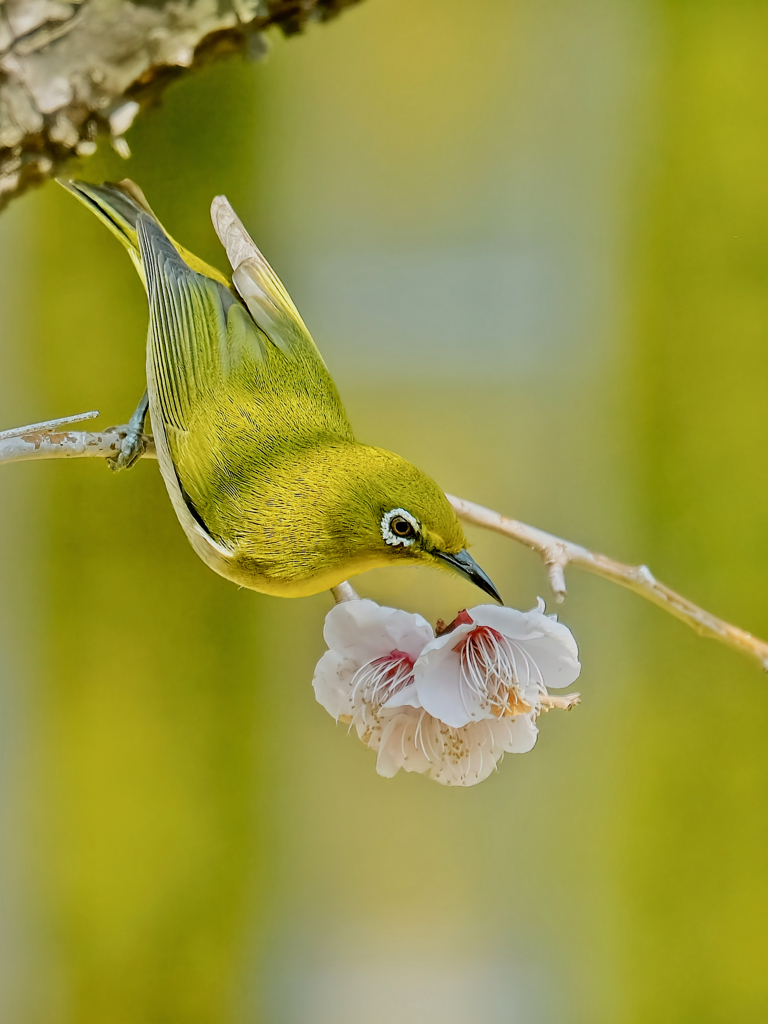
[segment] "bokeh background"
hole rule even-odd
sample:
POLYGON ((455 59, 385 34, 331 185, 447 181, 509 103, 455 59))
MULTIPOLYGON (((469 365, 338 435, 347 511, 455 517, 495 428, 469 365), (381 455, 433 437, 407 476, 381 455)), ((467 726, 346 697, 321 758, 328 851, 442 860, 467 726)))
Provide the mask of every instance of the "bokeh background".
MULTIPOLYGON (((11 1024, 639 1024, 750 1024, 768 1019, 768 689, 756 667, 611 585, 573 572, 563 616, 582 647, 581 707, 543 717, 538 746, 471 791, 446 790, 418 776, 376 777, 373 756, 315 703, 310 684, 329 595, 291 603, 237 590, 197 561, 175 520, 154 462, 117 476, 92 461, 7 466, 0 479, 0 1017, 11 1024)), ((134 156, 125 163, 107 147, 71 171, 87 178, 134 177, 173 234, 207 260, 223 262, 206 213, 213 194, 226 193, 286 283, 325 354, 361 438, 401 451, 453 491, 629 561, 648 561, 662 579, 741 626, 768 635, 768 473, 768 3, 742 0, 368 0, 333 23, 274 46, 266 63, 231 60, 175 84, 127 135, 134 156)), ((140 284, 118 244, 53 183, 13 204, 0 219, 0 427, 99 407, 102 425, 125 421, 141 393, 146 312, 140 284)), ((479 596, 459 580, 414 570, 371 573, 357 581, 364 595, 445 619, 479 596)), ((540 563, 508 541, 475 533, 473 552, 512 604, 527 608, 548 591, 540 563)))

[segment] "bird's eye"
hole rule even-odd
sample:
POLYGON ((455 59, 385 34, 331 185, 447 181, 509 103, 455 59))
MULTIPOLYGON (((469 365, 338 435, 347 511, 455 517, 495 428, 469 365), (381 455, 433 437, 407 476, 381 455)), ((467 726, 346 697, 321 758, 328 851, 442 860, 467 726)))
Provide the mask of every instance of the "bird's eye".
POLYGON ((406 547, 412 545, 418 536, 420 531, 418 520, 405 510, 398 508, 385 513, 381 522, 381 529, 383 538, 387 544, 394 546, 402 546, 406 547))
POLYGON ((401 516, 394 516, 390 522, 390 529, 397 537, 404 538, 414 537, 415 532, 411 523, 401 516))

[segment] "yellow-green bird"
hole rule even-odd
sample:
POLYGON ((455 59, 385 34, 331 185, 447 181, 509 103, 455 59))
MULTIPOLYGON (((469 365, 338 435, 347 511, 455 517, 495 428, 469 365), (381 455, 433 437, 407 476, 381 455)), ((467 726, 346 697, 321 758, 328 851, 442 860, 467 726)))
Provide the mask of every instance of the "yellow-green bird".
POLYGON ((138 187, 128 180, 118 183, 62 182, 110 229, 127 250, 145 286, 148 298, 147 394, 134 415, 121 463, 129 466, 141 452, 141 434, 148 404, 160 468, 177 515, 196 552, 211 568, 236 584, 274 596, 297 597, 318 593, 370 568, 397 565, 449 566, 500 602, 495 586, 465 550, 466 541, 456 515, 436 483, 400 456, 356 441, 325 363, 287 292, 223 196, 212 200, 212 221, 233 269, 231 281, 177 244, 162 228, 138 187))

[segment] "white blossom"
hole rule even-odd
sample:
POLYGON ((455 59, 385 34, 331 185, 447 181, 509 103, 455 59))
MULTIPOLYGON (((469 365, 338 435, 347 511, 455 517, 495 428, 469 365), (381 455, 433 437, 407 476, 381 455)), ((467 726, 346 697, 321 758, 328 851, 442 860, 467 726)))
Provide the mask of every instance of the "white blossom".
POLYGON ((470 786, 480 782, 489 776, 505 753, 526 753, 534 747, 538 732, 532 713, 470 723, 460 728, 450 727, 424 710, 403 707, 398 713, 384 711, 387 716, 378 747, 377 770, 380 775, 392 777, 400 770, 421 773, 445 785, 470 786))
POLYGON ((571 633, 566 627, 545 614, 541 605, 527 613, 510 608, 485 605, 462 612, 457 618, 456 628, 426 644, 414 668, 414 685, 393 695, 387 703, 388 708, 407 704, 424 709, 446 724, 456 728, 484 719, 499 718, 540 709, 540 698, 547 693, 547 687, 558 688, 570 685, 579 675, 578 649, 571 633))
POLYGON ((434 635, 432 627, 419 615, 381 606, 370 600, 356 600, 336 605, 326 617, 324 637, 329 649, 317 665, 313 684, 317 699, 334 718, 354 724, 362 741, 377 750, 382 727, 382 706, 402 689, 413 683, 413 665, 434 635))
POLYGON ((534 746, 538 731, 535 722, 547 686, 567 686, 579 675, 578 650, 569 629, 543 614, 543 604, 529 613, 483 605, 461 613, 438 637, 423 617, 363 600, 340 603, 327 614, 324 635, 329 648, 318 664, 313 682, 318 701, 338 720, 350 723, 365 744, 378 752, 377 772, 390 778, 400 769, 422 773, 444 784, 470 786, 488 777, 505 752, 524 753, 534 746))

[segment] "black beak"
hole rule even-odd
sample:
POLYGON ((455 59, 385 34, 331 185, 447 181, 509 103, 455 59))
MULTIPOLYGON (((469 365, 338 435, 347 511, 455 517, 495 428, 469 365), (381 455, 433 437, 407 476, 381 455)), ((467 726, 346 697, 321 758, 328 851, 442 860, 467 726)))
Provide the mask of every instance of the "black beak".
POLYGON ((445 562, 457 573, 477 586, 503 606, 503 601, 491 580, 465 549, 455 554, 451 554, 440 551, 434 551, 434 554, 445 562))

